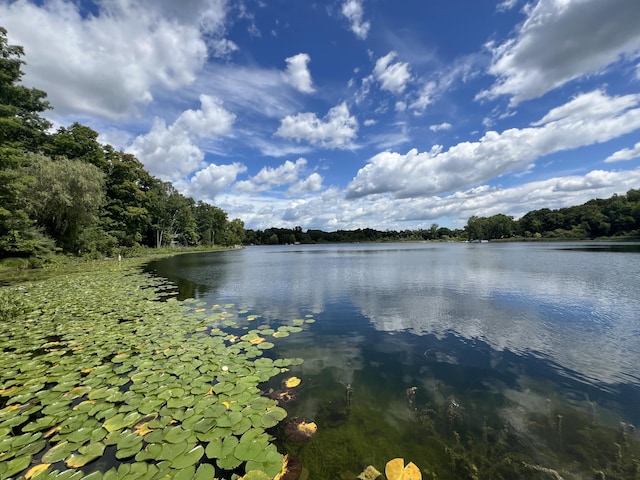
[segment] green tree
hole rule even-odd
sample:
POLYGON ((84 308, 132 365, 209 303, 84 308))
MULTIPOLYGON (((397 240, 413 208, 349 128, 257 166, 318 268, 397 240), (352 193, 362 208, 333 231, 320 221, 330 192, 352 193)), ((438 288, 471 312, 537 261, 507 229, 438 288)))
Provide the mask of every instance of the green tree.
POLYGON ((33 88, 28 88, 20 84, 23 74, 22 70, 24 50, 21 46, 9 45, 6 28, 0 27, 0 146, 4 148, 11 147, 35 151, 40 146, 46 135, 46 130, 50 127, 50 123, 39 115, 51 107, 45 99, 47 94, 43 91, 33 88))
POLYGON ((119 245, 130 247, 145 243, 151 224, 150 204, 151 200, 149 190, 159 182, 150 175, 133 155, 116 151, 108 144, 104 149, 105 159, 108 166, 107 172, 106 201, 101 220, 105 232, 116 239, 119 245))
POLYGON ((23 75, 21 58, 24 54, 22 47, 8 44, 6 29, 0 27, 0 258, 7 256, 39 256, 51 251, 52 244, 36 227, 25 211, 24 199, 30 180, 22 169, 26 151, 36 151, 45 137, 45 131, 51 124, 39 115, 50 108, 43 91, 26 87, 20 84, 23 75))
POLYGON ((245 233, 244 224, 240 219, 236 218, 229 222, 226 231, 226 245, 230 246, 237 245, 242 245, 244 240, 245 233))
POLYGON ((105 155, 104 147, 97 141, 98 133, 90 128, 75 122, 69 127, 60 127, 57 132, 49 136, 43 146, 43 152, 53 158, 59 156, 63 156, 69 159, 75 159, 90 163, 101 169, 103 172, 107 173, 109 168, 109 164, 105 155))
POLYGON ((227 214, 221 209, 204 202, 200 201, 195 205, 195 218, 201 245, 208 245, 223 244, 225 240, 225 231, 227 223, 227 214))
POLYGON ((43 155, 29 154, 27 159, 28 163, 25 170, 33 179, 28 189, 25 201, 27 212, 56 242, 59 247, 68 252, 77 252, 80 247, 80 234, 82 230, 96 226, 99 208, 104 204, 104 174, 96 167, 81 161, 61 158, 55 161, 43 155))

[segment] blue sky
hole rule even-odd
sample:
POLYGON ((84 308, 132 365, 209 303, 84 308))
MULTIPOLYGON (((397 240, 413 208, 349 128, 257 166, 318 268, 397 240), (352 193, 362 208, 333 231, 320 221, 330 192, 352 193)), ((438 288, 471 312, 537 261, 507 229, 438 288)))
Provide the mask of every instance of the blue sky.
POLYGON ((181 192, 225 209, 231 218, 242 218, 247 228, 295 227, 329 230, 362 228, 395 229, 427 228, 432 224, 461 228, 471 215, 487 216, 502 213, 518 217, 530 210, 574 205, 640 187, 640 2, 636 0, 339 0, 332 1, 118 0, 75 1, 55 0, 0 0, 0 24, 8 30, 10 43, 25 46, 25 84, 46 90, 54 109, 46 115, 59 127, 78 121, 100 132, 99 140, 136 155, 155 176, 172 181, 181 192))

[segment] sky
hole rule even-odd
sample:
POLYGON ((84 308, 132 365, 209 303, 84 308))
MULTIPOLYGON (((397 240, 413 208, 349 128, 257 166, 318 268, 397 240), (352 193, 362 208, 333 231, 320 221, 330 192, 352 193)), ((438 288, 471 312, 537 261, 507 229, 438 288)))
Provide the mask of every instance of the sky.
POLYGON ((640 0, 271 0, 0 0, 0 25, 8 30, 9 43, 25 47, 23 83, 46 91, 53 109, 44 115, 57 127, 79 122, 99 132, 99 141, 136 155, 150 173, 173 184, 184 194, 217 206, 252 229, 280 228, 405 230, 441 226, 462 229, 470 216, 512 215, 516 219, 532 209, 568 207, 640 187, 640 0))

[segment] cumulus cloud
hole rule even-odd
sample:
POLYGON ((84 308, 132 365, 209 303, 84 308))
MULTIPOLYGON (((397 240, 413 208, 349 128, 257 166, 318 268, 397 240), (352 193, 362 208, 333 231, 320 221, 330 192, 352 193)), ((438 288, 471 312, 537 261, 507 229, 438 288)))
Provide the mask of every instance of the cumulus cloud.
POLYGON ((342 5, 341 11, 343 16, 346 17, 350 24, 351 31, 359 38, 363 40, 367 37, 370 28, 370 24, 368 21, 364 21, 364 10, 362 4, 363 4, 362 0, 346 0, 342 5))
POLYGON ((308 68, 308 64, 310 60, 310 56, 305 53, 300 53, 286 59, 287 67, 286 71, 283 73, 285 81, 301 92, 306 93, 311 93, 315 91, 313 87, 311 75, 308 68))
POLYGON ((630 160, 637 158, 640 158, 640 141, 634 145, 634 148, 626 148, 618 151, 614 153, 605 159, 605 163, 609 163, 630 160))
POLYGON ((330 109, 324 119, 319 119, 314 113, 308 112, 288 116, 283 119, 275 135, 300 141, 306 141, 312 144, 328 148, 346 148, 350 146, 352 141, 356 136, 358 128, 358 123, 356 118, 350 115, 348 105, 344 102, 330 109))
POLYGON ((532 210, 547 208, 555 209, 582 204, 593 198, 607 198, 615 194, 621 194, 637 186, 640 179, 640 168, 629 171, 615 171, 593 170, 582 176, 577 175, 550 178, 545 180, 526 183, 510 188, 502 188, 483 186, 465 190, 461 190, 446 196, 436 196, 413 199, 388 199, 390 210, 394 210, 395 218, 407 221, 433 220, 444 217, 459 219, 462 226, 471 215, 492 216, 500 213, 513 216, 517 218, 532 210))
POLYGON ((188 185, 187 189, 189 193, 195 197, 211 201, 219 194, 234 183, 238 175, 246 171, 247 167, 240 163, 235 162, 234 164, 222 165, 211 164, 195 173, 188 185))
POLYGON ((224 109, 220 100, 212 96, 200 95, 201 108, 197 110, 190 109, 183 112, 169 127, 163 119, 155 118, 151 129, 147 134, 138 136, 127 150, 132 153, 141 161, 152 174, 167 180, 176 180, 197 170, 203 166, 204 153, 198 146, 199 141, 208 140, 227 134, 230 130, 235 120, 235 115, 224 109))
POLYGON ((435 125, 430 125, 429 129, 434 132, 450 130, 453 126, 451 124, 447 122, 443 122, 443 123, 435 125))
POLYGON ((531 210, 546 208, 554 209, 582 204, 593 198, 607 198, 614 194, 622 194, 638 185, 640 181, 640 168, 633 170, 612 172, 600 170, 591 171, 582 176, 555 177, 546 180, 527 183, 511 188, 490 187, 486 185, 457 191, 443 196, 429 196, 417 198, 395 198, 389 195, 379 195, 369 198, 345 198, 342 191, 334 187, 329 188, 312 197, 285 201, 274 199, 267 201, 254 197, 244 202, 237 198, 226 203, 224 207, 231 215, 243 218, 247 228, 268 228, 275 225, 292 228, 296 225, 326 230, 366 228, 374 225, 379 229, 397 230, 409 227, 414 228, 439 222, 444 218, 449 219, 451 227, 462 227, 471 215, 489 216, 501 213, 517 218, 531 210))
POLYGON ((95 15, 80 11, 80 3, 61 0, 49 0, 42 2, 17 1, 0 3, 0 16, 3 26, 9 30, 12 42, 24 46, 26 54, 25 83, 45 90, 57 114, 77 113, 102 116, 111 119, 120 119, 148 105, 152 101, 155 88, 176 89, 192 83, 207 60, 208 52, 207 37, 211 42, 223 40, 227 3, 223 0, 198 0, 176 7, 176 2, 143 0, 137 2, 112 0, 98 1, 99 10, 95 15))
POLYGON ((254 176, 248 180, 236 183, 235 190, 243 192, 255 192, 268 190, 274 187, 286 185, 290 185, 298 181, 301 173, 307 165, 307 160, 304 158, 300 158, 294 162, 288 160, 283 164, 277 167, 264 167, 254 176))
POLYGON ((386 55, 378 59, 374 68, 374 76, 380 83, 382 89, 397 94, 402 93, 411 79, 411 74, 409 70, 409 64, 405 62, 392 62, 397 56, 396 51, 391 51, 386 55))
POLYGON ((323 179, 321 175, 316 172, 314 172, 304 179, 300 180, 290 187, 288 194, 292 196, 296 196, 305 195, 311 193, 316 192, 322 189, 323 179))
POLYGON ((436 195, 463 188, 509 173, 528 168, 536 159, 552 153, 607 141, 640 128, 640 95, 630 95, 611 97, 599 90, 576 97, 563 106, 551 110, 543 119, 529 127, 521 129, 512 128, 500 133, 490 130, 479 141, 458 143, 445 151, 439 146, 434 146, 430 151, 422 152, 412 149, 405 154, 394 152, 382 152, 371 158, 366 166, 359 170, 347 189, 347 196, 351 198, 383 193, 388 193, 398 198, 418 196, 436 195))
POLYGON ((636 0, 539 0, 535 5, 527 9, 528 17, 519 30, 517 37, 498 45, 492 45, 493 61, 488 72, 497 77, 496 83, 489 89, 480 93, 477 98, 495 98, 502 95, 509 96, 512 107, 525 100, 536 98, 574 79, 599 72, 609 65, 618 61, 626 56, 630 58, 640 51, 640 3, 636 0))

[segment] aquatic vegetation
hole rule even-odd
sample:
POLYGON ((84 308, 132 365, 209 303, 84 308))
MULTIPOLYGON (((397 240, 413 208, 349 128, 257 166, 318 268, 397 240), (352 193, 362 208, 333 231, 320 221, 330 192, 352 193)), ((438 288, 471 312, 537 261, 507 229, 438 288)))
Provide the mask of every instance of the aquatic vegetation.
POLYGON ((317 424, 307 419, 301 418, 294 418, 287 423, 285 427, 285 435, 287 439, 296 442, 301 442, 309 439, 317 432, 317 424))
POLYGON ((21 308, 0 324, 0 336, 3 340, 0 350, 0 478, 19 476, 42 479, 69 478, 113 479, 118 478, 231 478, 232 474, 247 472, 247 478, 262 478, 258 472, 270 479, 280 473, 284 462, 268 431, 288 416, 275 400, 265 397, 257 386, 302 360, 270 359, 263 354, 274 345, 253 329, 239 336, 227 330, 238 323, 238 314, 231 305, 208 307, 194 302, 158 301, 172 286, 130 268, 106 264, 87 271, 0 289, 2 300, 19 298, 21 308))
POLYGON ((388 480, 421 480, 422 476, 420 470, 414 463, 410 462, 405 466, 403 458, 395 458, 386 463, 385 470, 385 475, 388 480))
POLYGON ((288 388, 298 387, 296 386, 300 385, 301 381, 298 377, 288 377, 284 382, 284 386, 288 388))

